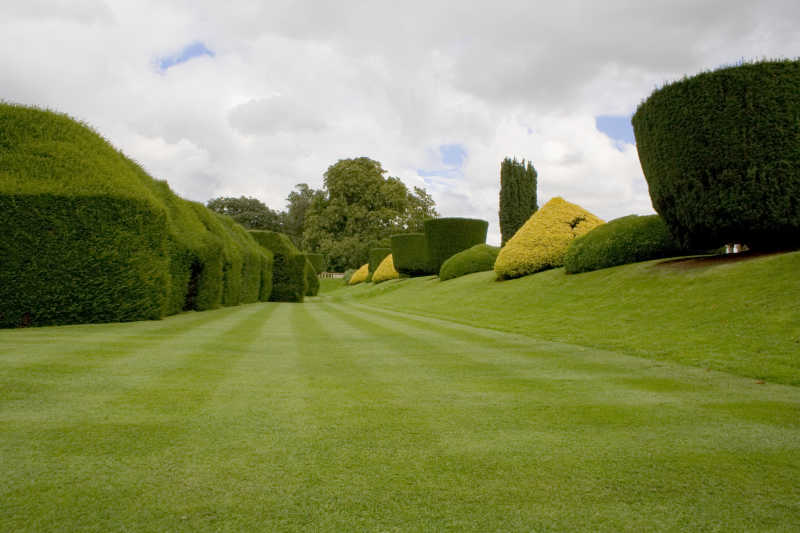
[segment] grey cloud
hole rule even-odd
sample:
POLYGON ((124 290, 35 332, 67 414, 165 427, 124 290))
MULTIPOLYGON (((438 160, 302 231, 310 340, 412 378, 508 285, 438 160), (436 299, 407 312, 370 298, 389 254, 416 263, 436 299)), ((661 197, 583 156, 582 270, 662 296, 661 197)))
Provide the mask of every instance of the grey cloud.
POLYGON ((256 99, 232 108, 228 115, 231 126, 241 133, 248 135, 266 135, 289 131, 316 131, 321 130, 325 127, 325 123, 317 117, 313 111, 294 98, 283 96, 274 96, 268 98, 256 99))

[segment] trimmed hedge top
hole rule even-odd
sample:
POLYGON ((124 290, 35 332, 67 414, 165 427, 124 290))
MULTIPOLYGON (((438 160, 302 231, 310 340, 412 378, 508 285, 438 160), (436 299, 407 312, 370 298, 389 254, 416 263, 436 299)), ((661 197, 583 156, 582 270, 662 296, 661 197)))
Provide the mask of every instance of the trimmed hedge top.
POLYGON ((610 221, 595 228, 588 233, 572 241, 565 256, 564 263, 566 273, 577 273, 596 270, 631 263, 679 255, 685 251, 671 235, 662 218, 657 215, 642 216, 631 215, 610 221))
POLYGON ((390 254, 383 259, 378 267, 373 274, 372 281, 376 283, 399 278, 399 273, 395 270, 393 262, 393 256, 390 254))
POLYGON ((602 220, 586 210, 559 197, 555 197, 538 210, 518 231, 501 250, 494 265, 494 269, 499 279, 510 279, 563 265, 564 256, 571 241, 577 237, 586 234, 598 225, 603 224, 602 220))
POLYGON ((394 265, 398 272, 410 276, 421 276, 435 274, 437 273, 432 267, 428 258, 427 242, 424 233, 408 233, 404 234, 391 235, 391 247, 394 265))
POLYGON ((304 254, 313 266, 317 274, 319 274, 326 271, 327 266, 327 260, 325 255, 320 253, 311 253, 307 252, 304 254))
POLYGON ((424 222, 424 228, 430 265, 437 274, 445 260, 457 253, 478 244, 485 243, 488 230, 488 221, 476 219, 455 218, 445 218, 429 219, 424 222))
POLYGON ((632 120, 641 165, 648 184, 653 205, 680 242, 698 248, 714 248, 726 243, 741 242, 753 248, 783 247, 800 244, 800 91, 800 60, 786 60, 746 64, 703 73, 665 86, 657 90, 639 106, 632 120))
POLYGON ((472 273, 492 270, 500 249, 499 247, 483 244, 479 244, 454 255, 445 261, 439 273, 439 278, 443 281, 466 275, 472 273))

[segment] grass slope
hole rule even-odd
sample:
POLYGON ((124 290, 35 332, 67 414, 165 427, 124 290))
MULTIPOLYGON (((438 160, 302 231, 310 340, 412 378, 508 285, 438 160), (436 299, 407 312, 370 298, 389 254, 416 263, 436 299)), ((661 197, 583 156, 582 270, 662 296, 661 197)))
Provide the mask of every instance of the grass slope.
POLYGON ((653 261, 567 276, 561 268, 514 280, 495 282, 493 273, 478 273, 442 283, 435 278, 407 279, 388 282, 377 286, 353 287, 330 296, 336 300, 354 299, 377 306, 529 335, 537 338, 600 348, 660 360, 668 360, 786 384, 800 385, 800 284, 796 275, 800 270, 800 252, 755 257, 739 256, 721 260, 653 261))
MULTIPOLYGON (((171 317, 163 321, 0 331, 0 530, 5 531, 410 531, 796 531, 800 526, 800 389, 667 363, 602 350, 536 340, 523 336, 332 300, 339 290, 306 304, 264 303, 171 317)), ((556 284, 555 272, 536 283, 556 284)), ((474 283, 489 283, 479 274, 474 283)))

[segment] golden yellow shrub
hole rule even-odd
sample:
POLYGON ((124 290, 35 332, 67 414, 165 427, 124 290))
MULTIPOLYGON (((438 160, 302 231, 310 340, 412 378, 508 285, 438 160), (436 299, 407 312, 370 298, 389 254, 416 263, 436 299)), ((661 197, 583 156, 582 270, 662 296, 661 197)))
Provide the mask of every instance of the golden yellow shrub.
POLYGON ((350 285, 354 285, 363 282, 367 280, 369 273, 369 265, 370 264, 366 263, 359 268, 351 277, 349 283, 350 285))
POLYGON ((494 266, 498 279, 510 279, 563 265, 565 254, 570 243, 574 238, 583 235, 604 222, 593 214, 574 204, 570 203, 559 197, 555 197, 534 213, 501 250, 494 266))
POLYGON ((392 254, 388 254, 381 262, 373 274, 372 281, 376 283, 392 279, 399 279, 399 274, 394 266, 392 254))

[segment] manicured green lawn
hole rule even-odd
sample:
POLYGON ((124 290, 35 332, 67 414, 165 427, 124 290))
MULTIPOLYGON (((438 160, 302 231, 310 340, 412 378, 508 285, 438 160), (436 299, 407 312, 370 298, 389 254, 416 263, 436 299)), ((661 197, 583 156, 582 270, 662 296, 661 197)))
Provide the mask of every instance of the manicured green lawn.
POLYGON ((798 531, 800 521, 800 389, 616 352, 537 340, 530 337, 368 307, 356 301, 337 303, 331 294, 300 304, 265 303, 172 317, 164 321, 0 331, 0 531, 776 531, 798 531))
POLYGON ((800 385, 800 251, 749 258, 741 256, 725 260, 653 261, 567 276, 562 268, 508 281, 497 282, 492 272, 474 274, 443 282, 434 277, 390 281, 375 286, 367 284, 350 287, 329 296, 331 300, 344 301, 355 300, 373 306, 454 320, 462 323, 529 335, 539 339, 551 340, 610 350, 653 359, 673 361, 778 383, 800 385))

